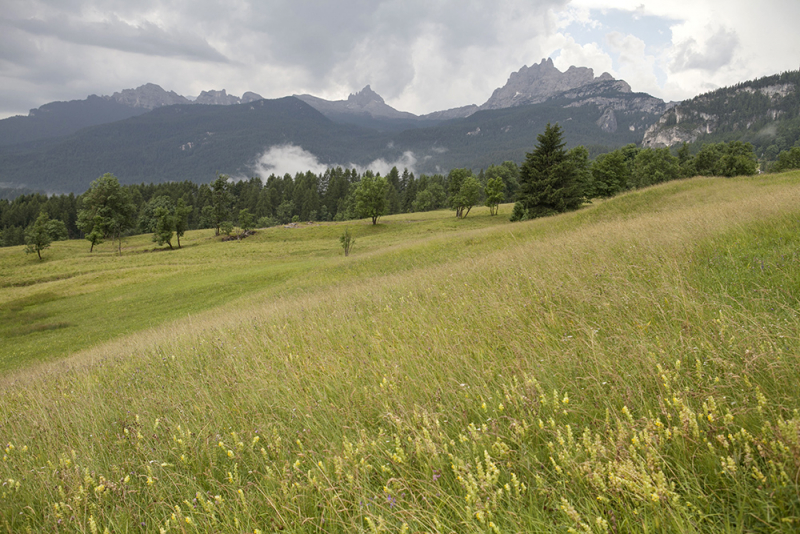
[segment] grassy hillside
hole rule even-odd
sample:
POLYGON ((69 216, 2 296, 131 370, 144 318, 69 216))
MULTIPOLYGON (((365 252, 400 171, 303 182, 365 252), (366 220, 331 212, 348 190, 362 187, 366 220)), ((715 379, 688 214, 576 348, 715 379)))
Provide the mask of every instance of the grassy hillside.
POLYGON ((387 219, 382 227, 357 226, 355 255, 341 258, 336 241, 341 225, 270 230, 240 243, 218 243, 202 232, 190 236, 182 252, 146 252, 152 245, 132 239, 121 259, 105 250, 91 259, 58 242, 41 265, 15 250, 1 252, 3 313, 20 329, 37 324, 75 323, 58 329, 2 334, 4 355, 14 338, 26 351, 8 359, 0 399, 0 439, 7 446, 0 467, 0 527, 10 532, 399 532, 796 532, 800 523, 800 397, 798 339, 800 173, 765 177, 685 180, 631 193, 568 215, 515 224, 480 213, 459 222, 446 213, 387 219), (104 339, 110 340, 67 357, 62 355, 104 339))

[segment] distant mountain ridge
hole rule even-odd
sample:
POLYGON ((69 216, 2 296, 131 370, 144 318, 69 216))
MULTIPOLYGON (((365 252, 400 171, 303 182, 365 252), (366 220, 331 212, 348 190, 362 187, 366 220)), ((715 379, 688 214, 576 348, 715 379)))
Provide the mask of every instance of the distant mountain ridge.
POLYGON ((233 95, 228 95, 224 89, 220 91, 204 91, 193 101, 172 91, 167 91, 156 84, 148 83, 133 89, 126 89, 107 96, 90 95, 87 99, 64 102, 53 102, 31 110, 27 116, 17 116, 0 120, 0 146, 17 145, 55 137, 70 135, 85 127, 100 125, 136 116, 164 106, 201 104, 214 105, 229 105, 247 103, 262 99, 260 95, 248 91, 240 98, 233 95))
POLYGON ((634 93, 628 84, 605 73, 595 77, 591 68, 572 67, 562 74, 548 58, 514 73, 482 106, 472 105, 419 116, 390 107, 369 85, 344 100, 330 101, 307 94, 268 101, 249 91, 240 98, 223 90, 204 91, 193 100, 150 83, 102 97, 92 95, 84 101, 46 104, 29 115, 0 121, 0 181, 11 187, 43 188, 49 191, 82 192, 94 178, 105 172, 114 172, 123 183, 184 180, 208 181, 218 172, 239 176, 247 175, 269 147, 288 145, 300 146, 326 165, 369 165, 375 161, 412 161, 416 172, 445 172, 454 167, 482 168, 508 160, 522 161, 548 122, 560 122, 570 146, 582 144, 595 154, 641 140, 643 134, 671 105, 644 93, 634 93), (59 110, 66 118, 54 124, 52 110, 59 110), (30 129, 23 140, 18 133, 30 129), (14 122, 20 127, 13 131, 9 126, 14 122))
MULTIPOLYGON (((554 66, 552 59, 546 58, 539 63, 512 73, 504 86, 495 90, 489 99, 480 106, 474 104, 418 116, 412 113, 396 110, 368 85, 358 92, 349 95, 346 100, 330 101, 307 94, 294 96, 307 103, 335 122, 351 123, 383 131, 401 131, 407 128, 429 127, 450 120, 465 118, 480 110, 499 109, 541 103, 569 91, 576 91, 573 98, 584 100, 594 94, 616 92, 622 94, 631 92, 630 86, 622 80, 615 80, 606 72, 595 78, 592 68, 572 66, 563 73, 554 66)), ((29 115, 0 120, 0 146, 14 145, 71 134, 83 128, 124 119, 165 106, 201 104, 208 105, 228 105, 245 104, 262 99, 261 95, 248 91, 240 97, 227 94, 225 89, 204 91, 193 100, 149 82, 134 89, 126 89, 107 96, 91 96, 84 100, 51 103, 30 111, 29 115)), ((667 109, 661 100, 648 96, 647 102, 642 101, 642 111, 662 113, 667 109)), ((601 126, 610 132, 615 128, 614 105, 606 101, 607 112, 601 126)), ((625 100, 629 111, 633 104, 625 100)))
POLYGON ((359 92, 350 94, 347 100, 330 101, 306 94, 293 96, 307 103, 325 115, 336 114, 365 113, 375 117, 398 119, 414 119, 418 117, 411 113, 399 111, 386 104, 383 98, 372 90, 369 84, 359 92))

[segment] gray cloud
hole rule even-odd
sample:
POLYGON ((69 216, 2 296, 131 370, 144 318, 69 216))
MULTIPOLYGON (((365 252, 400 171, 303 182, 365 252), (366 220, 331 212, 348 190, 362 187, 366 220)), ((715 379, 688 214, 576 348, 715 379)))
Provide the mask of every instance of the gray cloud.
POLYGON ((689 39, 678 46, 676 55, 671 65, 672 71, 681 71, 695 69, 714 72, 731 63, 735 51, 739 44, 739 38, 735 31, 724 28, 720 28, 707 39, 704 46, 700 46, 695 39, 689 39))
POLYGON ((11 26, 37 36, 54 37, 67 42, 140 54, 169 57, 178 57, 197 61, 228 62, 227 58, 209 45, 207 41, 198 36, 175 30, 167 31, 150 22, 146 21, 138 25, 128 24, 112 14, 108 19, 98 22, 88 22, 69 18, 65 20, 61 18, 4 20, 4 25, 11 26))
POLYGON ((498 0, 494 2, 451 0, 347 0, 332 2, 313 0, 233 0, 223 3, 213 0, 144 0, 133 2, 118 0, 6 0, 0 19, 0 76, 17 82, 0 89, 0 113, 21 112, 55 99, 81 98, 91 93, 105 94, 151 82, 183 94, 196 94, 211 87, 225 87, 232 95, 251 90, 270 98, 307 91, 327 98, 342 98, 368 84, 395 105, 419 113, 484 101, 495 87, 503 84, 510 73, 547 55, 540 42, 555 30, 550 9, 561 9, 569 0, 498 0), (20 98, 29 99, 24 110, 15 107, 20 98))

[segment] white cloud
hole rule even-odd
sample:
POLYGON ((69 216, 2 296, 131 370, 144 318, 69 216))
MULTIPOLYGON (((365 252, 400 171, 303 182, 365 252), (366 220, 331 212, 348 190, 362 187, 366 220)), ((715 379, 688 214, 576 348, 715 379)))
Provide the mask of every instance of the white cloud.
POLYGON ((625 35, 619 32, 611 32, 606 35, 607 42, 611 49, 618 54, 619 67, 617 71, 618 76, 626 81, 637 91, 652 93, 657 93, 660 89, 655 72, 656 58, 652 55, 647 54, 645 50, 646 45, 644 41, 632 35, 625 35))
POLYGON ((586 27, 597 28, 601 26, 601 23, 591 17, 591 11, 588 7, 574 6, 570 6, 566 9, 557 13, 557 28, 562 29, 567 27, 574 23, 578 23, 586 27))
POLYGON ((320 163, 316 156, 299 146, 289 144, 287 145, 271 146, 262 154, 258 156, 253 166, 253 171, 262 178, 266 178, 271 174, 282 176, 288 173, 293 176, 299 172, 311 171, 316 174, 324 173, 330 167, 338 165, 329 165, 320 163))
POLYGON ((382 159, 377 159, 365 166, 350 163, 346 164, 336 163, 321 163, 314 154, 296 145, 289 144, 272 146, 266 149, 264 153, 258 156, 252 167, 254 173, 264 179, 271 174, 282 176, 288 173, 292 176, 300 172, 302 173, 310 171, 316 174, 323 174, 327 169, 338 167, 355 169, 362 173, 368 170, 385 175, 394 167, 401 169, 407 168, 411 172, 416 172, 417 159, 412 151, 404 152, 399 158, 393 161, 389 161, 382 159))
POLYGON ((593 68, 596 77, 605 72, 613 73, 613 64, 611 56, 600 47, 597 43, 591 42, 584 45, 579 44, 570 36, 561 36, 560 42, 557 46, 560 51, 559 55, 554 60, 554 64, 559 70, 564 71, 571 66, 583 66, 593 68))
POLYGON ((735 52, 739 44, 739 38, 735 31, 720 27, 709 36, 701 46, 693 37, 677 44, 673 48, 674 58, 670 66, 671 70, 675 72, 692 69, 698 69, 713 73, 730 64, 734 57, 735 52))

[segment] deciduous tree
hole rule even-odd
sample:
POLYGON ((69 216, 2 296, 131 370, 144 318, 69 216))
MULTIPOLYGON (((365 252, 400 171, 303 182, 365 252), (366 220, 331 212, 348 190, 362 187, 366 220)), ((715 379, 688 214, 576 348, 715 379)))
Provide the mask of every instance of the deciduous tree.
POLYGON ((243 232, 246 233, 251 230, 254 226, 254 217, 248 209, 242 209, 239 213, 239 225, 243 232))
POLYGON ((372 224, 375 225, 379 217, 385 213, 386 205, 386 193, 388 189, 388 184, 385 178, 380 176, 375 176, 368 170, 361 179, 355 191, 355 210, 358 217, 368 217, 372 219, 372 224))
POLYGON ((776 172, 780 172, 800 168, 800 146, 779 152, 777 161, 772 170, 776 172))
POLYGON ((505 186, 501 176, 498 175, 488 179, 485 190, 486 200, 486 205, 490 210, 490 215, 493 216, 497 214, 499 206, 499 204, 503 202, 505 186))
POLYGON ((481 189, 480 183, 476 177, 470 174, 463 180, 457 194, 450 200, 459 218, 466 218, 470 210, 478 201, 480 197, 481 189))
POLYGON ((612 152, 598 156, 592 164, 591 169, 593 180, 593 192, 592 196, 607 198, 615 195, 621 191, 627 189, 630 176, 630 170, 625 157, 621 150, 616 150, 612 152))
POLYGON ((640 188, 680 178, 682 174, 678 158, 671 154, 669 148, 663 148, 655 149, 647 148, 638 152, 634 161, 634 165, 632 175, 632 182, 635 188, 640 188))
POLYGON ((46 212, 41 212, 36 220, 25 232, 25 242, 26 246, 25 253, 36 253, 39 259, 42 260, 41 252, 50 246, 52 238, 48 229, 49 217, 46 212))
POLYGON ((181 248, 180 240, 189 228, 188 217, 192 210, 192 206, 187 206, 183 200, 184 199, 178 199, 175 210, 175 232, 177 240, 178 248, 181 248))
POLYGON ((171 242, 174 232, 175 225, 174 214, 167 206, 161 206, 155 209, 154 216, 155 224, 153 237, 153 241, 160 245, 167 244, 171 250, 173 248, 171 242))
POLYGON ((80 200, 81 208, 78 214, 78 226, 92 244, 90 252, 96 244, 104 238, 111 237, 118 240, 118 249, 121 256, 121 240, 123 233, 132 227, 136 208, 131 201, 127 191, 121 187, 117 178, 109 172, 92 182, 88 191, 81 196, 80 200))

